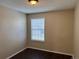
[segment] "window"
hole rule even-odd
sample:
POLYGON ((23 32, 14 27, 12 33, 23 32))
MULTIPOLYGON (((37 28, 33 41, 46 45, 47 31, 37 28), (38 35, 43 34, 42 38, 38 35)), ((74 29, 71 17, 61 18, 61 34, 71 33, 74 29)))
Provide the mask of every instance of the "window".
POLYGON ((39 18, 35 19, 31 19, 31 40, 40 41, 44 41, 45 37, 44 39, 45 34, 44 36, 44 31, 45 19, 43 18, 39 18))

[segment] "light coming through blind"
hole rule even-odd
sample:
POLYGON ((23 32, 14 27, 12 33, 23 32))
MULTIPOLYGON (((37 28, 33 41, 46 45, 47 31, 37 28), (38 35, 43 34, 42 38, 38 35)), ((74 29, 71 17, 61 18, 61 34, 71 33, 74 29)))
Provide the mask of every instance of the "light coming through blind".
POLYGON ((44 31, 45 19, 43 18, 39 18, 35 19, 31 19, 31 40, 40 41, 44 41, 44 31))

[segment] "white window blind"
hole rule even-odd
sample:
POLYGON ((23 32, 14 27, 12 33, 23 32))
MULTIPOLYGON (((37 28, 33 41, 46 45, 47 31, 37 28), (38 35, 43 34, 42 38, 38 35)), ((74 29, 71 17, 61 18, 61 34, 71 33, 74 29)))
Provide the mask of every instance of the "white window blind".
POLYGON ((43 18, 39 18, 35 19, 31 19, 31 40, 40 41, 44 41, 45 37, 44 39, 45 35, 44 33, 45 31, 44 32, 45 26, 45 19, 43 18))

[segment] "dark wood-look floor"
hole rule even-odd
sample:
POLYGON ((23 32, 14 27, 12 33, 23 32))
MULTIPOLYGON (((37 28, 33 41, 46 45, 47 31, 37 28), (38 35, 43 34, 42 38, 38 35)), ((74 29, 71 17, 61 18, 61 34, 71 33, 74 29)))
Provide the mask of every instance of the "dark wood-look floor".
POLYGON ((11 58, 9 59, 72 59, 72 57, 67 55, 59 54, 49 52, 38 50, 29 48, 27 49, 22 52, 11 58))

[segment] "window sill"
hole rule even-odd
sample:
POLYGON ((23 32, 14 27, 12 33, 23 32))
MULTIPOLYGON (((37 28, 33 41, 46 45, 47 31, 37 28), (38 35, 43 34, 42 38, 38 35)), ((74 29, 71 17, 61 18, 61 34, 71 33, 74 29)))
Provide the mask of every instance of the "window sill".
POLYGON ((30 40, 33 42, 40 42, 44 43, 46 41, 38 40, 30 40))

